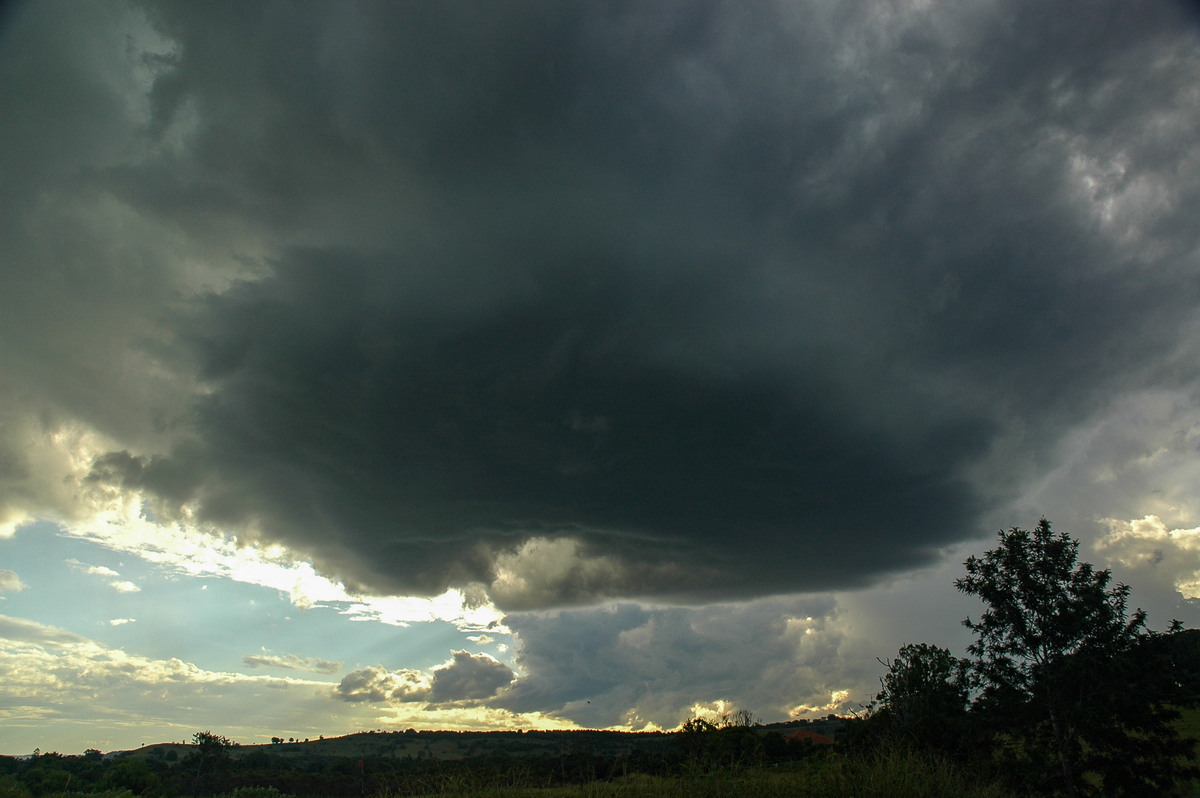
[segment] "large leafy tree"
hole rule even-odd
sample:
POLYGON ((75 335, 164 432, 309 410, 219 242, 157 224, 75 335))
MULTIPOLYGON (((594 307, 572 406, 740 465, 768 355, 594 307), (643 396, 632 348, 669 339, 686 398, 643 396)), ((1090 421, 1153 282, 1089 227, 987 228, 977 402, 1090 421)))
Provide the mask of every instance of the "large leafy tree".
POLYGON ((978 597, 988 606, 977 621, 963 621, 977 636, 969 651, 982 692, 977 705, 1010 748, 1026 763, 1043 765, 1042 773, 1056 782, 1067 797, 1087 792, 1098 780, 1105 795, 1157 795, 1190 770, 1180 758, 1190 753, 1191 743, 1181 739, 1172 726, 1178 704, 1189 700, 1180 690, 1168 639, 1179 627, 1174 623, 1166 635, 1149 631, 1144 611, 1128 611, 1129 586, 1112 583, 1111 573, 1078 560, 1079 541, 1055 532, 1044 518, 1033 531, 1016 528, 1000 533, 998 547, 965 562, 966 575, 955 582, 958 590, 978 597))
POLYGON ((969 698, 969 661, 954 656, 948 649, 923 643, 903 645, 893 660, 880 662, 889 668, 880 680, 881 688, 870 708, 869 724, 878 732, 901 739, 922 748, 929 748, 956 755, 966 741, 966 717, 969 698))
POLYGON ((226 767, 230 760, 230 752, 238 745, 225 737, 208 731, 194 733, 193 737, 194 749, 185 760, 185 763, 194 765, 196 769, 194 784, 196 797, 201 794, 201 787, 205 774, 226 767))

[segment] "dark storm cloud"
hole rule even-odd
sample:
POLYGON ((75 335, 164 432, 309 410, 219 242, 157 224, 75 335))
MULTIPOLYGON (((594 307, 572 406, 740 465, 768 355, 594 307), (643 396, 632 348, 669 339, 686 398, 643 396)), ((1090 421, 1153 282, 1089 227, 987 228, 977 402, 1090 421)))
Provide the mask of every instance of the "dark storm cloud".
POLYGON ((168 41, 143 60, 148 90, 139 157, 111 157, 78 172, 82 186, 186 237, 203 255, 247 263, 245 278, 196 300, 160 285, 141 293, 142 342, 163 367, 202 385, 198 400, 161 424, 157 447, 130 442, 97 459, 88 488, 116 487, 149 493, 156 518, 180 517, 286 543, 351 585, 382 592, 430 592, 480 582, 502 606, 522 609, 636 596, 699 600, 857 586, 928 561, 945 545, 978 534, 980 514, 1040 467, 1056 437, 1132 384, 1179 384, 1195 378, 1181 330, 1195 308, 1197 168, 1189 92, 1200 69, 1194 34, 1170 7, 1077 1, 1065 9, 1027 1, 919 10, 896 4, 701 3, 252 5, 146 2, 147 17, 168 41))

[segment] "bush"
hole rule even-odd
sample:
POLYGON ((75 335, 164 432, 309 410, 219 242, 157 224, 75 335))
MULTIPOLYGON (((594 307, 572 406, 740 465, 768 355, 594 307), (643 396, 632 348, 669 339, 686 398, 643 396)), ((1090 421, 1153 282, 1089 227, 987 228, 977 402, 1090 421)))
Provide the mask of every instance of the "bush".
POLYGON ((282 792, 273 786, 263 787, 242 787, 235 789, 228 794, 229 798, 295 798, 295 796, 282 792))
POLYGON ((29 798, 31 794, 27 788, 17 780, 13 775, 0 775, 0 798, 29 798))

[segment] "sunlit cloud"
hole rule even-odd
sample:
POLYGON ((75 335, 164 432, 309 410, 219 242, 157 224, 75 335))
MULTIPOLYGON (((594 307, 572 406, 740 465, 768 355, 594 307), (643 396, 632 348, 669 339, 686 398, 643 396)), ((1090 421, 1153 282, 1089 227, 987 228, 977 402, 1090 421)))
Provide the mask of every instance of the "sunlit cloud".
POLYGON ((87 566, 76 560, 67 560, 68 564, 77 568, 88 574, 115 577, 120 576, 119 572, 104 566, 87 566))
POLYGON ((566 730, 582 728, 577 723, 552 713, 539 711, 518 713, 501 708, 475 705, 469 706, 400 704, 377 707, 375 716, 379 725, 391 728, 411 727, 432 729, 455 730, 566 730))
MULTIPOLYGON (((349 592, 343 585, 318 573, 312 564, 282 545, 242 544, 232 535, 191 525, 187 521, 157 523, 147 516, 144 497, 135 493, 122 493, 111 489, 93 497, 97 511, 87 520, 64 526, 66 534, 192 576, 220 577, 277 590, 287 595, 292 604, 303 609, 321 606, 336 607, 352 621, 371 621, 398 626, 442 620, 465 630, 505 633, 500 612, 478 591, 452 589, 434 597, 365 596, 349 592)), ((93 567, 88 573, 111 575, 117 572, 93 567)), ((126 582, 112 587, 127 592, 135 585, 126 582)))
POLYGON ((829 701, 823 704, 816 705, 810 704, 801 704, 793 707, 790 714, 796 717, 809 717, 827 714, 836 714, 843 715, 853 711, 858 706, 850 701, 851 693, 847 690, 834 690, 829 695, 829 701))
POLYGON ((218 727, 249 740, 259 739, 268 728, 286 721, 297 726, 303 712, 315 713, 335 684, 300 678, 212 671, 178 658, 158 659, 131 654, 66 631, 30 621, 0 616, 0 682, 8 699, 0 710, 0 718, 8 729, 50 720, 62 727, 79 727, 75 734, 96 736, 87 739, 104 740, 124 729, 142 728, 141 734, 184 738, 191 732, 181 721, 218 727))
POLYGON ((69 559, 66 564, 86 574, 114 578, 107 584, 119 593, 133 593, 140 592, 141 588, 132 581, 115 578, 120 577, 120 573, 105 566, 90 566, 73 559, 69 559))
POLYGON ((1171 528, 1156 515, 1149 515, 1139 519, 1130 520, 1104 519, 1110 531, 1095 543, 1096 550, 1126 568, 1147 570, 1187 599, 1200 598, 1200 528, 1171 528))

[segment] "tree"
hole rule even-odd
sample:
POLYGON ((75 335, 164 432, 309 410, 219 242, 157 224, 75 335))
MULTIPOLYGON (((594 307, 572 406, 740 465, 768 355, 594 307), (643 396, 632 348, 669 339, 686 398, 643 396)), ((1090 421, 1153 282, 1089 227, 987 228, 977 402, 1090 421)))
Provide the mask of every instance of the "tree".
POLYGON ((99 784, 101 788, 115 791, 120 790, 127 790, 140 795, 156 789, 160 786, 160 780, 158 776, 145 761, 131 758, 125 758, 117 761, 110 766, 101 778, 99 784))
POLYGON ((689 765, 713 768, 737 768, 761 763, 765 754, 765 745, 762 737, 755 729, 757 722, 753 711, 739 710, 733 713, 720 713, 711 720, 695 716, 682 725, 674 738, 675 748, 689 765))
POLYGON ((1053 534, 1050 523, 1043 518, 1032 532, 1017 528, 999 534, 999 545, 980 558, 972 556, 965 563, 967 574, 955 582, 959 591, 979 597, 987 606, 978 621, 963 621, 977 636, 969 650, 982 691, 977 705, 1029 763, 1042 759, 1068 797, 1087 791, 1086 771, 1097 775, 1107 795, 1160 795, 1165 787, 1191 770, 1178 757, 1191 751, 1191 744, 1180 739, 1170 722, 1178 715, 1173 705, 1184 697, 1163 658, 1161 640, 1179 630, 1176 622, 1164 636, 1147 630, 1144 611, 1128 612, 1129 586, 1111 585, 1111 573, 1078 561, 1079 542, 1064 534, 1053 534))
POLYGON ((869 722, 877 732, 889 737, 898 737, 921 748, 931 748, 950 754, 957 754, 967 738, 965 730, 970 689, 968 660, 953 656, 948 649, 922 643, 903 645, 892 661, 879 660, 889 669, 880 680, 881 688, 870 708, 869 722))
POLYGON ((225 737, 208 731, 194 733, 193 742, 196 748, 189 756, 187 761, 196 765, 195 787, 195 795, 199 797, 204 773, 228 764, 230 757, 230 751, 237 745, 225 737))

